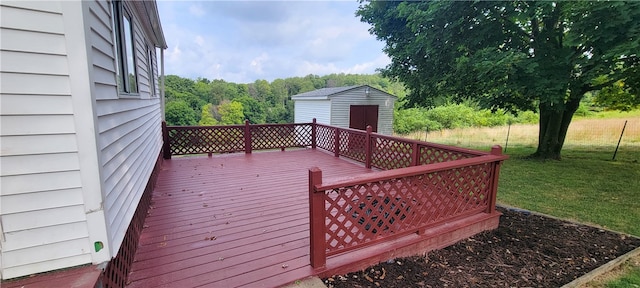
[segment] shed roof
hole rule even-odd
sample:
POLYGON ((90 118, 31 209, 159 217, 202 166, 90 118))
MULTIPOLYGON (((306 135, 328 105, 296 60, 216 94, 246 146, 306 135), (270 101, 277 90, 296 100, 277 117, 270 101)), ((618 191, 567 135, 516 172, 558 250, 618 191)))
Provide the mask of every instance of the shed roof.
POLYGON ((370 89, 374 89, 395 98, 395 96, 379 89, 377 89, 368 85, 352 85, 354 86, 335 87, 327 88, 323 88, 303 93, 291 96, 292 100, 297 100, 308 99, 319 100, 328 99, 336 95, 346 91, 366 86, 370 88, 370 89))

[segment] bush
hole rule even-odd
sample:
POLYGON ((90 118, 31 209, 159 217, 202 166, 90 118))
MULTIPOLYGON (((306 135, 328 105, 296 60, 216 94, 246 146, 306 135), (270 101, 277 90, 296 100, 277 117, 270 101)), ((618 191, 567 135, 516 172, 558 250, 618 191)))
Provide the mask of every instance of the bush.
POLYGON ((398 110, 394 111, 394 121, 393 125, 395 133, 406 134, 417 131, 433 131, 440 130, 443 128, 440 123, 429 119, 426 115, 426 109, 420 108, 409 108, 411 109, 398 110))
POLYGON ((514 117, 512 123, 527 124, 537 124, 539 121, 539 115, 531 111, 524 111, 526 112, 522 112, 518 113, 517 117, 514 117))
POLYGON ((515 116, 500 109, 494 112, 487 109, 481 109, 472 103, 465 103, 461 104, 448 104, 430 109, 420 108, 414 108, 398 110, 394 111, 394 132, 401 134, 406 134, 418 131, 435 131, 445 129, 450 129, 472 127, 489 127, 506 125, 512 123, 520 123, 533 124, 538 122, 538 114, 530 111, 522 112, 515 116))
POLYGON ((441 124, 444 129, 460 128, 474 126, 474 124, 478 122, 476 118, 476 114, 474 109, 470 107, 463 104, 448 104, 443 106, 439 106, 429 110, 426 113, 427 118, 431 120, 435 121, 441 124))
POLYGON ((574 114, 576 116, 580 116, 584 117, 589 116, 595 114, 595 112, 589 110, 588 106, 581 103, 580 105, 574 114))

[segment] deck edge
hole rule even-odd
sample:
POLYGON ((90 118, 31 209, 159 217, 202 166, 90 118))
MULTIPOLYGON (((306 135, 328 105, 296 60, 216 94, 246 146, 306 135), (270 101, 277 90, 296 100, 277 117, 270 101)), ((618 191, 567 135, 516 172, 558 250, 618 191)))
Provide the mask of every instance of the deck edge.
POLYGON ((423 235, 412 234, 395 240, 391 242, 386 242, 341 254, 327 258, 327 267, 315 270, 317 276, 321 278, 358 271, 381 262, 397 258, 425 254, 430 251, 444 248, 484 231, 492 230, 498 227, 499 222, 499 218, 502 214, 498 212, 492 213, 483 213, 474 215, 454 221, 444 223, 429 230, 423 235))

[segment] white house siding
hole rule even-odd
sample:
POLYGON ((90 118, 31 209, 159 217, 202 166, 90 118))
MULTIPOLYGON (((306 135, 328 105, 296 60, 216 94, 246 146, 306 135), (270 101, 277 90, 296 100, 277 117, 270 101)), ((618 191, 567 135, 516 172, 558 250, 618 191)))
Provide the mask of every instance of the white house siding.
POLYGON ((330 100, 297 100, 294 107, 294 123, 308 123, 312 122, 313 118, 316 118, 317 123, 326 124, 330 124, 331 114, 331 104, 330 100))
POLYGON ((0 246, 1 252, 0 272, 5 279, 93 262, 84 206, 77 133, 74 117, 70 70, 67 60, 69 56, 62 4, 56 1, 1 1, 0 6, 0 59, 0 75, 2 82, 0 89, 0 186, 0 246))
POLYGON ((394 98, 387 94, 381 92, 375 89, 370 89, 370 96, 366 96, 364 91, 365 87, 363 86, 331 96, 331 125, 342 127, 349 127, 350 107, 352 105, 378 105, 378 133, 387 135, 391 135, 393 132, 392 121, 393 123, 393 116, 394 98))
POLYGON ((161 120, 160 99, 150 95, 147 61, 147 44, 153 47, 146 39, 138 17, 133 7, 127 6, 133 17, 138 77, 139 95, 129 96, 118 95, 116 83, 113 51, 114 47, 111 24, 111 4, 103 1, 90 3, 91 27, 90 38, 93 52, 92 56, 93 70, 95 76, 94 92, 96 100, 97 129, 101 171, 101 178, 103 182, 104 206, 111 253, 114 255, 118 252, 129 224, 149 178, 161 148, 162 141, 160 125, 161 120))

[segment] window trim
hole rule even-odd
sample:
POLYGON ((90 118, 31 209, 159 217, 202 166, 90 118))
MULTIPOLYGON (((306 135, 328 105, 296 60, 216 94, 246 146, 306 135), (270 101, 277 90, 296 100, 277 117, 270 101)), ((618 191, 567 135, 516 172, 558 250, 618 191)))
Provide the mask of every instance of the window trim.
POLYGON ((123 1, 113 0, 113 17, 112 19, 114 26, 113 34, 114 38, 116 68, 117 88, 119 95, 126 96, 134 96, 139 97, 139 79, 137 63, 134 22, 132 13, 124 6, 123 1), (127 46, 129 43, 131 46, 131 56, 133 64, 133 71, 129 71, 129 65, 128 61, 127 46), (129 24, 129 29, 130 39, 127 39, 127 34, 125 30, 124 19, 126 18, 129 24), (129 76, 132 72, 135 86, 132 88, 129 76))

